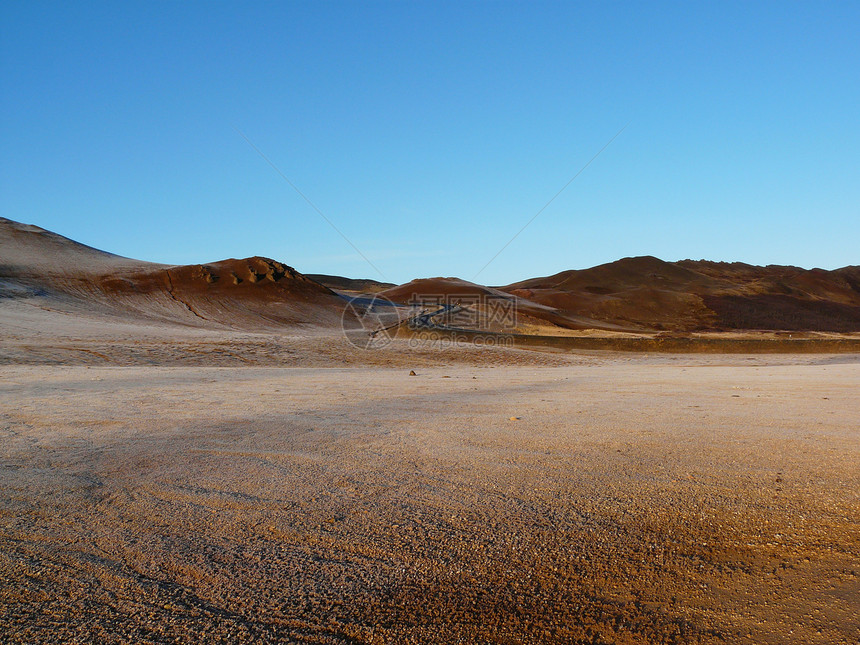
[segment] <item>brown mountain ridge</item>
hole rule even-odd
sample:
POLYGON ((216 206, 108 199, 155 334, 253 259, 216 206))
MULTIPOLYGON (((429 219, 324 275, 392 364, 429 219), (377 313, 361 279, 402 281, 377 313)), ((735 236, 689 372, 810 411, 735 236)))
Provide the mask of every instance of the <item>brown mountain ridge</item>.
POLYGON ((291 267, 267 258, 230 259, 204 264, 171 266, 128 259, 95 249, 43 229, 0 218, 0 300, 39 300, 42 307, 73 312, 91 311, 110 315, 204 327, 259 330, 298 325, 332 327, 340 323, 345 299, 328 288, 306 277, 291 267))
POLYGON ((772 265, 763 267, 737 263, 686 260, 669 263, 652 256, 629 258, 583 270, 565 271, 552 276, 527 280, 499 288, 505 292, 552 307, 566 314, 589 317, 602 321, 657 330, 691 331, 712 330, 763 330, 860 332, 860 266, 851 266, 831 271, 772 265))
POLYGON ((668 262, 649 256, 628 258, 582 270, 569 270, 500 287, 489 287, 454 278, 423 278, 399 286, 327 275, 306 276, 278 261, 260 257, 224 260, 203 264, 171 266, 123 258, 78 243, 44 229, 0 218, 0 300, 45 299, 70 311, 91 310, 190 325, 254 330, 295 326, 335 327, 341 323, 345 300, 358 292, 376 293, 399 304, 470 298, 505 300, 516 308, 518 321, 530 327, 647 332, 679 332, 745 330, 860 332, 860 265, 831 270, 687 260, 668 262))

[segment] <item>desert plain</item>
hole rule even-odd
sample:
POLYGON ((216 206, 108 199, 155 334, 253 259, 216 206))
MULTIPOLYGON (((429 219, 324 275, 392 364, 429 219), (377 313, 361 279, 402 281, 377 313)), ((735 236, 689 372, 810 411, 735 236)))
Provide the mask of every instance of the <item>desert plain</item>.
MULTIPOLYGON (((860 638, 860 361, 859 353, 672 353, 529 349, 396 338, 366 349, 357 347, 339 330, 339 296, 277 264, 250 262, 250 280, 270 291, 291 280, 293 304, 277 310, 277 297, 224 300, 209 270, 151 269, 7 221, 0 295, 0 641, 14 643, 742 643, 855 644, 860 638), (105 262, 111 282, 94 278, 94 261, 105 262), (297 319, 318 306, 313 325, 297 319)), ((235 260, 232 287, 246 288, 235 260)))

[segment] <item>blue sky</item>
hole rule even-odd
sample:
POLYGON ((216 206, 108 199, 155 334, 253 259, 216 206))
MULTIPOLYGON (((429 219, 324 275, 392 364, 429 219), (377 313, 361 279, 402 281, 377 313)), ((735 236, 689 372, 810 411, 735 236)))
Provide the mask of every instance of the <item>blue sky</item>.
POLYGON ((169 263, 192 263, 255 255, 271 256, 307 273, 328 273, 398 282, 442 274, 497 285, 636 255, 832 267, 860 263, 860 2, 595 2, 591 3, 433 2, 222 2, 60 3, 4 2, 0 11, 0 213, 122 255, 169 263), (377 273, 242 139, 241 130, 382 273, 377 273), (489 265, 481 269, 625 124, 626 130, 489 265))

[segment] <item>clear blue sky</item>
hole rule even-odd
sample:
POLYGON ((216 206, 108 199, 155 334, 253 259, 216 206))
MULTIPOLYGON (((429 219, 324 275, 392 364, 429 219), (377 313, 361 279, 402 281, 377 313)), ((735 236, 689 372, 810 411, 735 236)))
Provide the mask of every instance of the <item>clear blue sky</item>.
POLYGON ((620 128, 629 126, 477 279, 495 285, 634 255, 836 267, 860 261, 860 2, 591 2, 587 3, 433 2, 65 2, 5 1, 0 9, 0 159, 0 215, 34 224, 121 255, 169 263, 191 263, 254 255, 274 257, 307 273, 320 272, 397 281, 439 275, 471 278, 620 128), (243 131, 382 272, 380 277, 249 145, 235 129, 243 131))

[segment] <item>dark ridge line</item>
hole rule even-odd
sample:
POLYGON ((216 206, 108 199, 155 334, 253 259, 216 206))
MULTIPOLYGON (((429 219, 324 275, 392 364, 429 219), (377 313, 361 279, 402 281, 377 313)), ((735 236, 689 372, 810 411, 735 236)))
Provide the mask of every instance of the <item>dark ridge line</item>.
POLYGON ((550 348, 566 350, 590 350, 655 353, 718 353, 783 354, 836 353, 860 354, 860 338, 810 338, 791 340, 771 338, 678 338, 632 337, 615 338, 575 336, 546 336, 474 330, 433 325, 429 327, 407 328, 410 335, 431 340, 448 340, 456 342, 467 342, 479 345, 491 345, 550 348))

